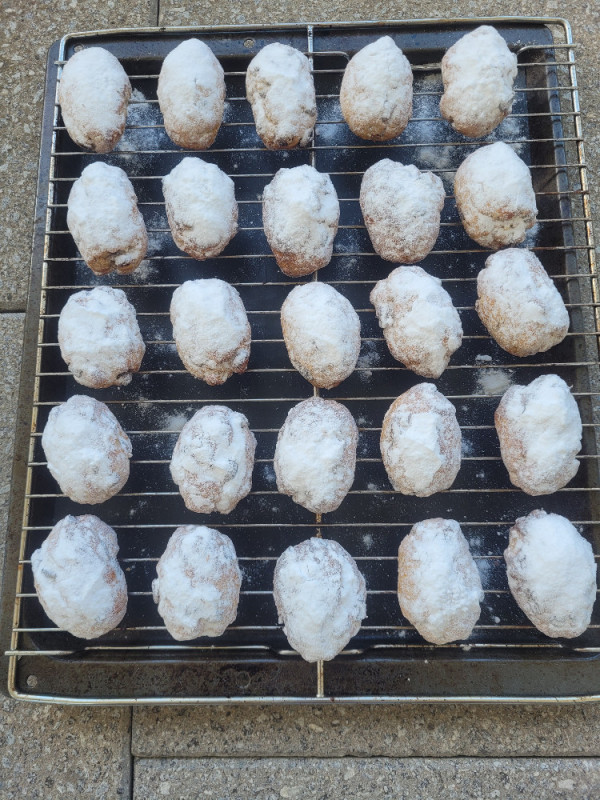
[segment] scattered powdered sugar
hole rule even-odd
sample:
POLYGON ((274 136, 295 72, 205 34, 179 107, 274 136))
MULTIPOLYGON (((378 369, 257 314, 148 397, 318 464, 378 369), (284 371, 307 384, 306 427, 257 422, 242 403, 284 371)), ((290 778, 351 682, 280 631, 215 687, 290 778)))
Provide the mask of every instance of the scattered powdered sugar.
POLYGON ((508 582, 512 593, 519 606, 538 629, 547 636, 572 638, 582 634, 590 623, 593 605, 596 598, 596 567, 592 547, 565 517, 540 510, 534 510, 526 517, 519 518, 510 532, 509 545, 504 554, 507 565, 508 582))
POLYGON ((494 368, 478 369, 476 373, 477 378, 476 393, 491 396, 499 396, 505 393, 508 388, 512 385, 512 380, 513 370, 509 370, 494 368))
POLYGON ((273 43, 262 48, 249 64, 246 76, 246 96, 251 105, 258 134, 268 148, 276 149, 307 145, 311 138, 317 115, 315 88, 308 59, 299 51, 292 47, 279 43, 273 43))
POLYGON ((287 548, 278 560, 275 568, 273 593, 280 621, 291 645, 306 661, 329 660, 335 657, 359 630, 362 619, 366 617, 366 590, 365 581, 352 557, 336 541, 312 538, 296 546, 287 548))
POLYGON ((177 528, 168 541, 166 549, 157 564, 157 577, 152 583, 153 598, 171 636, 178 641, 184 641, 203 636, 219 637, 236 618, 242 577, 233 543, 226 535, 204 526, 185 525, 177 528))
POLYGON ((281 320, 284 339, 292 365, 312 384, 321 388, 331 388, 337 385, 351 374, 355 367, 361 346, 359 317, 348 300, 331 286, 320 282, 311 282, 293 289, 284 302, 281 311, 281 320))
POLYGON ((398 558, 399 565, 398 596, 402 614, 412 623, 423 638, 437 645, 468 638, 480 615, 480 604, 484 597, 479 573, 459 524, 454 520, 437 518, 425 520, 415 525, 400 544, 398 558))
POLYGON ((392 271, 386 279, 379 281, 371 292, 370 299, 373 304, 391 354, 413 371, 425 377, 439 377, 447 366, 451 356, 460 346, 462 341, 462 327, 460 318, 440 280, 430 275, 418 266, 401 266, 392 271))
POLYGON ((488 362, 492 362, 492 357, 486 354, 477 354, 475 357, 475 361, 479 363, 488 362))
POLYGON ((117 561, 118 543, 115 531, 95 516, 87 515, 76 517, 69 515, 58 522, 40 547, 30 556, 35 586, 40 601, 51 620, 59 627, 78 637, 89 639, 103 635, 118 625, 125 613, 127 605, 127 589, 125 577, 117 561))
POLYGON ((530 495, 550 494, 566 485, 578 471, 579 462, 575 457, 581 448, 582 424, 577 404, 566 383, 558 375, 542 375, 526 386, 513 386, 504 395, 495 414, 496 427, 500 441, 501 454, 512 483, 530 495))
POLYGON ((444 205, 445 193, 441 179, 430 172, 422 172, 414 165, 406 165, 384 158, 367 169, 362 179, 360 193, 360 204, 366 227, 375 250, 383 259, 405 263, 412 263, 422 260, 432 249, 439 234, 440 222, 440 213, 444 205))
POLYGON ((314 397, 297 404, 291 409, 278 435, 274 461, 274 467, 279 491, 292 496, 293 500, 314 513, 324 513, 333 511, 339 506, 350 489, 354 480, 358 431, 352 415, 345 407, 335 401, 314 397))
POLYGON ((130 171, 144 169, 150 158, 150 153, 132 151, 148 151, 153 152, 165 146, 167 140, 164 131, 163 121, 157 104, 148 102, 144 94, 139 89, 133 89, 127 115, 127 126, 115 149, 126 162, 130 171))
POLYGON ((168 431, 177 432, 181 431, 184 426, 187 422, 189 417, 187 413, 177 413, 171 414, 164 412, 158 417, 158 424, 161 430, 168 431))
POLYGON ((74 395, 64 403, 51 409, 42 437, 42 444, 50 472, 59 484, 62 491, 75 502, 93 504, 104 502, 122 489, 129 476, 129 460, 132 454, 131 443, 115 417, 104 403, 83 395, 74 395))
POLYGON ((170 467, 172 478, 178 486, 187 508, 198 513, 209 513, 216 511, 225 514, 230 513, 240 500, 250 492, 256 440, 245 416, 221 405, 209 405, 202 408, 184 425, 174 449, 170 467))

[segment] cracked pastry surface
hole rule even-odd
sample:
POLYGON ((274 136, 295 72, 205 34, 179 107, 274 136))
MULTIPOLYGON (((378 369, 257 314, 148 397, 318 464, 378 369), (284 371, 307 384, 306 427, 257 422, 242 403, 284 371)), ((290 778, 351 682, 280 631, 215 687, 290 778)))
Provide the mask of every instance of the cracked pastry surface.
POLYGON ((137 199, 132 185, 124 170, 101 162, 94 162, 85 168, 80 176, 73 184, 68 198, 67 225, 84 260, 94 273, 102 275, 115 271, 122 274, 132 272, 147 254, 148 239, 145 223, 137 205, 137 199))
POLYGON ((366 590, 365 581, 354 560, 341 545, 332 540, 313 538, 286 549, 275 565, 273 593, 280 621, 290 644, 307 661, 330 660, 336 656, 359 630, 362 620, 366 615, 366 590))
POLYGON ((215 511, 225 514, 230 513, 242 498, 248 494, 251 488, 256 440, 244 415, 221 405, 209 405, 202 408, 183 426, 174 449, 170 465, 171 476, 178 487, 187 508, 198 513, 211 513, 215 511))
POLYGON ((40 601, 48 617, 59 627, 80 638, 90 639, 99 637, 116 627, 125 615, 128 600, 125 576, 117 560, 118 543, 115 531, 94 515, 73 516, 69 515, 58 522, 39 548, 32 553, 31 560, 35 587, 40 601))
POLYGON ((175 640, 184 641, 204 636, 219 637, 236 618, 241 584, 241 575, 234 546, 230 538, 216 530, 203 526, 186 525, 177 528, 169 539, 167 546, 157 564, 157 577, 152 583, 153 598, 168 631, 175 640))
POLYGON ((414 525, 408 535, 401 542, 398 553, 398 598, 402 614, 412 623, 423 638, 435 644, 444 644, 454 641, 468 639, 481 613, 480 604, 484 598, 480 575, 465 538, 458 523, 451 519, 434 518, 425 520, 414 525))
POLYGON ((132 373, 138 371, 145 352, 145 346, 139 330, 135 310, 122 290, 109 287, 96 287, 89 291, 81 291, 71 295, 60 313, 58 325, 58 338, 61 355, 78 383, 91 388, 103 388, 114 385, 128 385, 131 381, 132 373))
POLYGON ((46 457, 48 468, 63 492, 73 501, 84 504, 102 503, 120 491, 129 477, 132 450, 130 441, 114 415, 104 403, 83 395, 75 395, 65 402, 52 408, 42 435, 42 446, 46 457))

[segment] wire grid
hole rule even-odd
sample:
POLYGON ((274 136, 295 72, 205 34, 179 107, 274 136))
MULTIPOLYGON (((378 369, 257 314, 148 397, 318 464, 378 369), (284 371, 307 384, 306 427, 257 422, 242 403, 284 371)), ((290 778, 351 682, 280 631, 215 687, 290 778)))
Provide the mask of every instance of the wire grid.
MULTIPOLYGON (((459 520, 481 572, 485 595, 481 616, 467 647, 492 648, 560 648, 599 652, 600 611, 596 608, 590 629, 573 644, 549 641, 532 627, 509 595, 502 553, 514 518, 539 507, 567 515, 594 544, 597 560, 597 463, 594 408, 597 356, 595 264, 572 44, 521 46, 514 112, 485 140, 465 141, 439 117, 440 62, 413 63, 415 90, 413 118, 402 136, 389 143, 366 143, 351 135, 341 116, 338 95, 342 73, 351 51, 318 49, 312 26, 307 26, 305 51, 311 60, 317 92, 318 120, 311 148, 273 153, 265 150, 257 136, 243 88, 247 58, 223 58, 227 88, 226 114, 214 147, 196 154, 219 165, 234 179, 240 211, 240 231, 222 255, 202 264, 178 251, 170 237, 159 180, 184 156, 194 154, 175 147, 166 136, 155 96, 159 62, 123 60, 134 89, 125 133, 115 152, 104 157, 80 152, 68 138, 56 107, 29 466, 11 655, 63 656, 76 652, 128 650, 198 652, 207 648, 260 649, 294 656, 278 624, 271 590, 274 562, 285 548, 315 534, 336 539, 353 555, 368 583, 367 619, 345 652, 359 654, 384 648, 440 650, 424 643, 399 611, 396 595, 396 559, 398 543, 416 521, 438 515, 459 520), (368 298, 371 287, 395 266, 375 256, 363 225, 357 196, 365 168, 386 156, 440 174, 447 192, 439 241, 421 266, 442 279, 461 315, 466 337, 436 387, 455 404, 463 435, 463 465, 453 488, 427 499, 409 498, 392 491, 382 466, 378 442, 383 415, 396 396, 421 380, 390 357, 368 298), (308 163, 330 174, 340 197, 341 217, 331 265, 315 274, 349 298, 362 320, 362 349, 355 373, 337 388, 321 394, 344 403, 354 415, 360 431, 356 482, 338 511, 316 517, 277 492, 272 464, 276 435, 290 408, 314 392, 289 363, 279 325, 279 311, 286 294, 299 283, 279 273, 261 227, 261 192, 278 168, 308 163), (526 243, 548 268, 568 306, 573 324, 563 345, 528 359, 515 359, 495 346, 474 312, 476 276, 489 252, 475 245, 462 230, 451 191, 454 169, 474 148, 498 139, 509 142, 530 166, 540 213, 526 243), (119 628, 88 644, 53 626, 41 611, 33 586, 30 557, 57 520, 69 513, 95 513, 116 530, 129 589, 129 609, 119 628), (492 413, 510 382, 525 383, 546 372, 557 372, 574 387, 586 431, 579 473, 568 486, 551 496, 531 499, 513 487, 501 462, 492 413), (220 639, 174 644, 153 605, 150 588, 157 560, 176 526, 190 523, 210 525, 232 537, 244 576, 238 618, 220 639), (49 409, 78 392, 106 401, 130 436, 134 453, 130 479, 120 494, 100 507, 79 507, 63 496, 48 472, 40 440, 49 409), (188 513, 168 473, 170 456, 181 426, 202 404, 220 402, 247 415, 258 442, 253 491, 229 517, 188 513), (93 392, 75 383, 61 359, 57 341, 57 318, 70 293, 98 285, 121 287, 136 309, 148 353, 131 386, 93 392), (133 275, 96 278, 79 258, 66 225, 66 201, 73 181, 93 159, 123 167, 133 182, 151 239, 148 257, 133 275), (247 373, 210 388, 189 376, 177 356, 167 314, 172 291, 186 279, 222 276, 240 291, 253 329, 252 351, 247 373)), ((315 696, 324 694, 324 666, 317 664, 315 696)), ((443 650, 465 647, 459 642, 443 650)))

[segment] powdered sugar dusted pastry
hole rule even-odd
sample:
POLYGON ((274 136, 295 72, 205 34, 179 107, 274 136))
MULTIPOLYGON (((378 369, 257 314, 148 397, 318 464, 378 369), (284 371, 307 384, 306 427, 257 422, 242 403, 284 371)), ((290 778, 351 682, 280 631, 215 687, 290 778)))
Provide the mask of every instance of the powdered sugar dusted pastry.
POLYGON ((351 374, 356 365, 360 349, 360 320, 350 302, 328 284, 314 281, 293 289, 284 301, 281 311, 281 321, 284 339, 292 365, 314 386, 330 389, 337 385, 351 374))
POLYGON ((414 525, 408 535, 401 542, 398 554, 398 598, 402 613, 415 627, 421 636, 428 641, 439 645, 469 637, 480 615, 480 604, 484 597, 480 576, 466 540, 458 523, 450 519, 435 518, 425 520, 414 525))
POLYGON ((87 396, 74 395, 70 399, 51 410, 42 437, 42 445, 47 461, 48 468, 64 493, 73 501, 86 504, 102 503, 120 491, 128 479, 132 452, 130 441, 113 414, 105 404, 87 396))
POLYGON ((517 56, 509 51, 505 41, 493 27, 484 25, 461 37, 445 54, 441 63, 441 70, 444 87, 444 93, 441 99, 440 108, 442 116, 449 121, 456 130, 468 137, 482 137, 493 131, 511 111, 514 96, 513 83, 517 75, 517 56))
POLYGON ((284 494, 291 495, 295 502, 315 513, 326 513, 337 509, 350 489, 354 479, 358 430, 351 414, 345 407, 335 401, 314 397, 302 402, 292 408, 279 432, 275 453, 274 464, 278 490, 284 494))
POLYGON ((431 276, 418 266, 401 266, 392 271, 387 278, 378 282, 370 293, 370 301, 375 307, 379 323, 392 356, 403 363, 419 376, 438 378, 448 365, 451 355, 460 347, 462 340, 462 327, 460 319, 449 295, 443 288, 439 279, 431 276))
POLYGON ((125 129, 128 103, 131 95, 131 85, 126 73, 117 58, 102 47, 90 47, 73 54, 64 67, 59 82, 59 99, 63 120, 70 136, 74 142, 84 148, 100 153, 112 151, 125 129))
POLYGON ((452 485, 460 468, 462 438, 454 407, 431 383, 421 383, 406 391, 395 400, 386 413, 383 423, 380 443, 383 462, 390 481, 394 489, 404 494, 425 497, 448 488, 452 485))
POLYGON ((96 638, 115 628, 123 618, 127 605, 127 588, 124 574, 117 561, 118 543, 115 531, 94 515, 73 516, 69 515, 58 522, 40 547, 32 553, 31 560, 35 587, 40 601, 48 617, 59 627, 78 637, 88 639, 96 638))
POLYGON ((340 210, 337 195, 329 176, 318 172, 311 166, 303 165, 290 169, 280 169, 272 180, 265 188, 263 194, 263 222, 266 238, 282 271, 291 276, 307 275, 328 264, 332 256, 334 238, 337 232, 340 210))
POLYGON ((179 642, 203 636, 219 637, 236 618, 241 582, 241 575, 234 546, 230 538, 214 529, 202 526, 186 525, 176 529, 169 540, 165 551, 157 563, 157 577, 152 583, 153 598, 171 636, 179 642))
POLYGON ((230 513, 241 499, 250 492, 256 442, 245 416, 224 406, 210 405, 202 408, 184 425, 174 449, 170 466, 172 478, 178 486, 187 508, 198 513, 211 513, 215 511, 225 514, 230 513))
POLYGON ((164 118, 165 128, 170 138, 179 146, 194 149, 205 149, 211 146, 219 130, 224 110, 225 88, 224 73, 222 67, 210 48, 203 42, 194 37, 181 43, 167 55, 163 62, 158 80, 157 94, 160 108, 164 118))
POLYGON ((308 59, 299 51, 292 47, 279 43, 272 43, 262 48, 249 64, 246 76, 246 95, 251 105, 258 135, 268 149, 289 149, 297 145, 304 146, 311 140, 317 116, 315 89, 308 59))
POLYGON ((122 290, 106 287, 97 287, 89 291, 81 291, 71 295, 61 312, 58 324, 58 338, 61 354, 77 382, 91 388, 103 388, 114 385, 128 385, 131 381, 132 373, 138 371, 145 352, 145 346, 139 330, 135 310, 122 290))
POLYGON ((376 253, 386 260, 407 263, 413 263, 421 260, 431 251, 439 234, 440 222, 440 213, 444 205, 445 193, 441 179, 430 172, 422 172, 414 165, 405 165, 384 158, 367 169, 362 180, 360 192, 360 204, 367 230, 376 253))
POLYGON ((527 250, 518 248, 509 248, 493 254, 486 259, 486 267, 479 274, 477 280, 478 299, 475 306, 480 318, 492 336, 503 349, 516 356, 526 356, 546 351, 563 340, 569 328, 569 315, 558 290, 535 254, 527 250))
POLYGON ((235 196, 233 181, 214 164, 210 164, 197 157, 185 157, 162 181, 168 221, 176 246, 199 261, 219 255, 237 232, 238 208, 235 196))
POLYGON ((577 404, 566 383, 556 375, 543 375, 526 386, 512 386, 503 396, 495 413, 495 423, 500 443, 502 459, 508 471, 511 482, 529 495, 539 495, 552 493, 565 486, 577 473, 580 463, 575 457, 581 448, 582 424, 577 404))
POLYGON ((280 621, 291 646, 307 661, 330 660, 342 651, 352 637, 360 630, 361 621, 366 617, 366 590, 365 581, 354 560, 342 546, 331 540, 312 538, 294 546, 287 548, 278 560, 275 567, 273 593, 280 621))
POLYGON ((540 510, 534 510, 528 516, 519 518, 510 531, 508 548, 504 551, 509 587, 518 605, 536 627, 547 636, 573 638, 583 633, 590 623, 593 605, 596 598, 596 567, 592 546, 565 517, 540 510))
POLYGON ((243 302, 237 290, 226 282, 219 279, 199 279, 192 281, 187 281, 174 291, 170 307, 170 314, 177 351, 187 370, 196 377, 211 385, 223 384, 233 373, 243 373, 246 369, 250 353, 251 332, 243 302))
POLYGON ((100 162, 94 162, 85 168, 80 177, 73 184, 68 200, 67 225, 83 258, 92 271, 100 275, 112 272, 129 273, 135 269, 146 255, 148 240, 145 224, 137 205, 137 197, 125 172, 119 168, 100 162))
POLYGON ((528 229, 535 225, 537 210, 530 170, 509 145, 501 141, 475 150, 463 161, 456 172, 454 184, 456 203, 465 229, 469 236, 482 246, 495 249, 522 242, 528 229))
POLYGON ((389 36, 384 36, 365 46, 352 57, 345 69, 340 90, 340 103, 343 116, 353 133, 364 139, 378 141, 389 140, 401 134, 407 125, 412 113, 413 76, 409 61, 389 36))

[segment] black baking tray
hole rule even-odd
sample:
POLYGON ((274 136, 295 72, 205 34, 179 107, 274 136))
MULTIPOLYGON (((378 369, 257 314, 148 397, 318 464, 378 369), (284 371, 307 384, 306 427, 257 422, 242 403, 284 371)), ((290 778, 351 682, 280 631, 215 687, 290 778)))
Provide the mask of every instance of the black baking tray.
POLYGON ((30 293, 27 317, 3 595, 2 644, 9 693, 23 699, 60 702, 360 701, 590 699, 599 693, 600 610, 597 603, 589 631, 572 641, 547 639, 530 625, 509 594, 502 555, 512 521, 538 507, 571 518, 600 552, 597 500, 598 481, 591 381, 598 360, 588 260, 589 234, 581 231, 573 201, 581 199, 580 151, 574 164, 566 114, 573 106, 573 72, 565 91, 562 64, 568 53, 556 43, 557 29, 569 40, 567 23, 510 19, 493 22, 520 59, 516 98, 511 116, 489 137, 469 143, 439 118, 440 60, 446 48, 480 22, 476 20, 297 25, 263 28, 141 30, 72 35, 51 48, 48 59, 30 293), (368 298, 373 284, 395 266, 374 255, 356 202, 363 170, 385 156, 432 169, 442 176, 448 193, 439 241, 421 266, 442 279, 460 312, 466 339, 436 386, 454 402, 463 432, 465 459, 452 490, 423 499, 392 493, 379 456, 379 426, 394 397, 422 380, 390 358, 368 298), (277 492, 271 460, 277 432, 291 406, 312 394, 312 387, 291 368, 281 337, 278 309, 294 283, 278 270, 261 230, 260 193, 276 169, 304 163, 330 174, 341 200, 341 219, 332 262, 318 274, 349 298, 361 317, 363 342, 358 370, 337 388, 320 393, 345 403, 359 424, 359 460, 354 487, 339 509, 319 519, 277 492), (537 252, 570 307, 572 335, 547 353, 527 359, 514 359, 491 341, 474 311, 475 279, 488 254, 469 239, 459 222, 452 194, 452 172, 473 147, 499 139, 511 142, 531 168, 541 221, 525 242, 537 252), (227 73, 227 107, 223 125, 212 149, 195 154, 218 165, 233 177, 240 206, 240 231, 220 257, 200 263, 178 252, 167 229, 160 178, 189 153, 172 144, 160 126, 155 76, 163 57, 191 34, 211 45, 227 73), (95 513, 116 530, 130 595, 127 613, 119 628, 91 643, 54 629, 35 596, 29 559, 53 525, 66 514, 95 513), (285 548, 317 533, 338 540, 356 559, 369 588, 366 623, 341 656, 323 665, 308 665, 292 652, 278 623, 271 591, 274 562, 285 548), (536 499, 513 489, 501 461, 492 416, 500 397, 488 388, 491 369, 506 382, 525 383, 548 371, 561 375, 575 390, 585 427, 582 467, 565 491, 536 499), (438 515, 459 520, 481 571, 486 596, 478 626, 467 642, 445 647, 428 646, 400 614, 395 593, 397 547, 414 522, 438 515), (156 563, 176 525, 209 524, 232 537, 244 574, 238 618, 222 637, 178 644, 166 632, 149 593, 156 563), (131 477, 120 494, 100 506, 81 506, 62 496, 46 468, 39 438, 51 407, 78 392, 107 402, 131 438, 134 452, 131 477), (204 403, 222 402, 247 416, 258 441, 252 493, 229 515, 198 515, 186 510, 167 469, 179 425, 204 403), (95 285, 120 285, 136 308, 147 349, 141 371, 128 387, 92 391, 78 385, 67 372, 56 345, 57 315, 72 292, 95 285), (96 278, 81 260, 66 226, 66 202, 73 180, 95 159, 122 167, 131 178, 150 232, 149 259, 133 275, 96 278), (211 388, 185 372, 173 346, 168 310, 174 286, 195 277, 222 277, 237 286, 249 313, 253 340, 248 372, 211 388), (92 44, 107 48, 121 60, 135 88, 128 129, 115 152, 103 156, 83 152, 69 138, 54 110, 60 58, 92 44), (282 41, 312 55, 319 112, 314 146, 291 151, 267 152, 258 139, 244 94, 244 71, 252 55, 269 42, 282 41), (415 68, 415 117, 399 139, 383 144, 360 141, 342 124, 337 95, 346 58, 383 33, 391 35, 415 68), (17 578, 20 604, 17 639, 12 633, 17 578))

